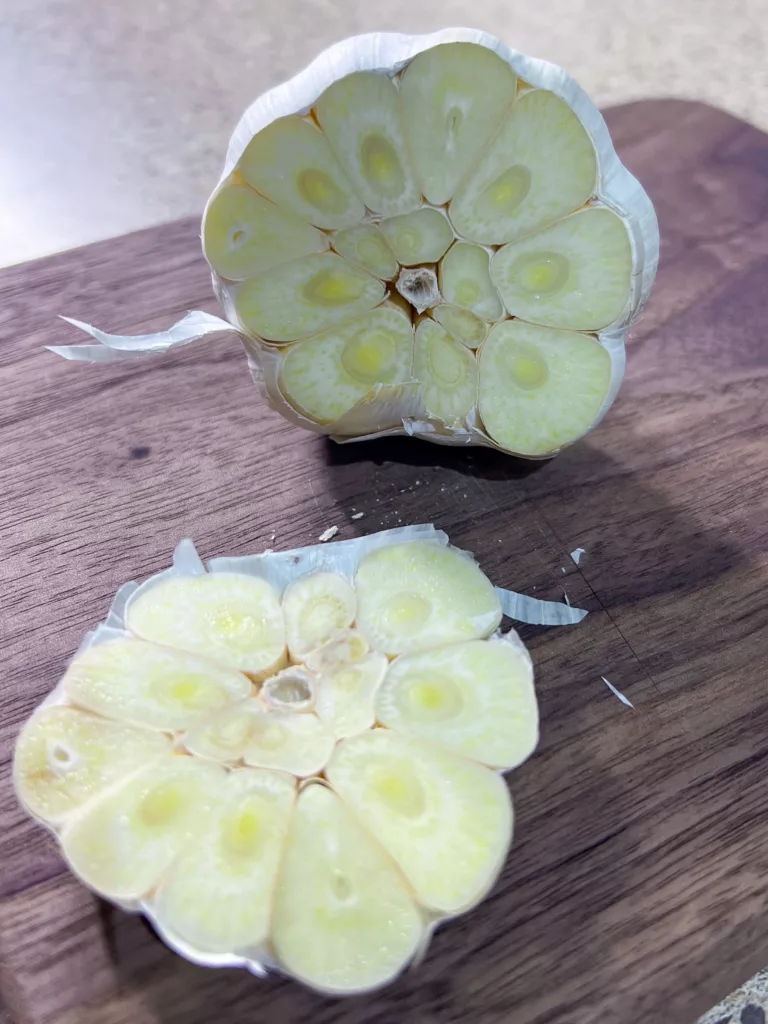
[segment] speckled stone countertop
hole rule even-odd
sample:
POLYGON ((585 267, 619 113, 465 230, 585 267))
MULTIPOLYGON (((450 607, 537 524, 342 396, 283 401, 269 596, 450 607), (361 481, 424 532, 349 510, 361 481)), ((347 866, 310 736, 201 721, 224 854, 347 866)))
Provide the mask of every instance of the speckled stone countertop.
MULTIPOLYGON (((670 96, 705 100, 768 130, 768 0, 562 0, 514 5, 504 0, 391 0, 383 5, 366 0, 130 0, 105 5, 81 0, 4 0, 0 22, 0 120, 4 131, 0 157, 0 266, 199 212, 218 175, 230 131, 245 106, 261 92, 295 73, 327 44, 357 32, 380 30, 423 32, 453 24, 485 28, 520 50, 564 65, 602 106, 639 98, 670 96)), ((768 997, 768 972, 763 972, 700 1020, 700 1024, 764 1024, 768 997)))

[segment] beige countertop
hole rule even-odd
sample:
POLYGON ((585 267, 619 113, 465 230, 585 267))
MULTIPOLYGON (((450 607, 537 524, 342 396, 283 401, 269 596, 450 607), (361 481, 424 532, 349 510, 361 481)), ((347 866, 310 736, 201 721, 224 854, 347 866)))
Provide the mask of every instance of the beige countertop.
MULTIPOLYGON (((4 0, 0 14, 0 122, 4 128, 0 157, 0 266, 199 212, 218 175, 229 134, 244 107, 264 90, 292 75, 328 44, 357 32, 380 30, 423 32, 453 24, 485 28, 516 48, 565 66, 602 106, 639 98, 672 96, 705 100, 768 129, 768 0, 550 0, 546 3, 512 3, 508 0, 240 0, 124 0, 110 4, 87 0, 4 0)), ((739 994, 706 1016, 706 1024, 764 1024, 766 977, 761 974, 739 994)))

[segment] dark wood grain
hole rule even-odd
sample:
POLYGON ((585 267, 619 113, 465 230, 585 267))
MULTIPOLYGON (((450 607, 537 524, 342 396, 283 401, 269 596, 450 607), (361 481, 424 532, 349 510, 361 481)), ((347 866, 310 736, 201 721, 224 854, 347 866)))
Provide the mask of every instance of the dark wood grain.
POLYGON ((407 440, 338 447, 290 426, 261 403, 233 337, 134 364, 93 368, 65 363, 42 351, 43 344, 76 339, 54 316, 62 312, 123 331, 165 326, 186 308, 214 308, 194 222, 172 224, 0 273, 0 503, 3 658, 0 688, 3 773, 0 801, 0 982, 3 1000, 17 1024, 195 1024, 252 1021, 256 1024, 459 1024, 687 1024, 768 961, 768 638, 766 536, 768 493, 766 286, 768 279, 768 136, 718 111, 671 100, 628 105, 607 114, 621 155, 647 186, 660 214, 664 245, 658 285, 630 344, 628 378, 608 419, 588 440, 535 470, 493 453, 447 449, 407 440), (476 555, 495 583, 588 607, 591 613, 579 628, 523 630, 536 662, 543 727, 539 753, 509 778, 517 809, 517 840, 498 886, 480 909, 438 931, 426 962, 379 995, 342 1002, 319 998, 286 981, 194 967, 167 951, 143 922, 100 903, 66 873, 51 841, 20 814, 8 784, 8 759, 19 725, 54 682, 85 631, 102 616, 117 584, 164 568, 179 537, 193 536, 204 556, 310 543, 329 525, 339 525, 341 538, 406 523, 433 521, 476 555), (599 679, 604 674, 634 702, 634 712, 618 702, 599 679), (587 550, 578 569, 567 554, 578 545, 587 550))

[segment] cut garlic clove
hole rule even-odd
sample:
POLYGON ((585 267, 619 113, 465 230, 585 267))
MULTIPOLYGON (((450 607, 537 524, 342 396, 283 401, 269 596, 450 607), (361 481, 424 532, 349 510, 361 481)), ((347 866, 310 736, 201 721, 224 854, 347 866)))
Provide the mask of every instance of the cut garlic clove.
POLYGON ((329 248, 328 237, 288 210, 278 208, 248 187, 240 184, 225 184, 210 201, 206 209, 203 224, 203 249, 207 260, 216 272, 229 280, 241 280, 258 274, 270 268, 308 254, 323 252, 329 248))
POLYGON ((436 205, 444 204, 452 198, 460 181, 475 162, 500 124, 515 95, 517 83, 515 74, 507 63, 489 49, 469 43, 458 42, 438 45, 417 55, 406 68, 402 76, 400 94, 406 136, 421 189, 428 201, 436 205))
POLYGON ((397 272, 398 266, 396 259, 379 228, 373 224, 363 224, 346 229, 335 234, 332 241, 333 247, 338 254, 348 261, 357 265, 373 276, 385 280, 391 280, 397 272))
POLYGON ((351 626, 356 616, 356 599, 353 587, 339 574, 328 572, 317 572, 299 578, 287 588, 282 601, 285 620, 287 644, 291 658, 298 662, 329 640, 334 633, 351 626))
POLYGON ((548 91, 533 90, 520 97, 476 167, 458 191, 450 206, 451 221, 460 235, 484 244, 501 244, 533 232, 579 208, 591 197, 596 187, 597 161, 593 143, 577 115, 563 99, 548 91))
POLYGON ((175 730, 187 728, 196 721, 225 706, 244 699, 252 693, 252 685, 246 676, 189 653, 131 638, 120 638, 94 646, 77 656, 68 669, 63 681, 64 692, 75 704, 110 718, 163 730, 175 730))
POLYGON ((311 784, 300 792, 277 885, 271 940, 281 964, 297 978, 323 992, 340 995, 366 991, 387 983, 407 964, 423 939, 423 922, 405 883, 391 859, 332 791, 320 784, 311 784))
POLYGON ((290 348, 284 358, 280 372, 280 390, 294 408, 316 422, 326 424, 336 421, 379 385, 404 382, 411 379, 413 355, 413 329, 407 317, 394 306, 386 305, 337 328, 308 339, 290 348))
POLYGON ((474 561, 455 549, 428 542, 411 542, 382 547, 366 555, 360 562, 355 580, 358 602, 357 624, 373 648, 389 655, 419 651, 445 643, 489 636, 501 621, 501 607, 493 586, 474 561))
POLYGON ((40 709, 23 727, 16 743, 13 768, 14 785, 20 801, 36 817, 50 824, 59 824, 109 787, 170 753, 171 740, 159 732, 149 732, 124 724, 107 720, 73 707, 53 706, 40 709))
POLYGON ((542 326, 587 331, 605 328, 621 316, 629 298, 632 263, 631 245, 624 222, 608 208, 588 207, 571 215, 540 232, 504 246, 496 253, 491 262, 491 277, 509 314, 542 326))
POLYGON ((447 218, 438 210, 428 207, 424 207, 411 213, 390 218, 380 222, 380 228, 399 264, 406 267, 437 262, 441 258, 453 241, 453 232, 447 218))
POLYGON ((506 450, 532 456, 549 454, 583 436, 595 423, 609 394, 612 370, 610 355, 594 337, 574 332, 554 330, 514 320, 502 322, 492 328, 479 353, 479 413, 490 436, 506 450))
POLYGON ((351 663, 343 664, 327 671, 319 677, 317 688, 316 713, 329 732, 337 739, 350 736, 371 728, 375 721, 374 703, 377 690, 385 676, 389 663, 385 655, 372 652, 361 659, 351 663))
POLYGON ((340 742, 326 771, 329 782, 364 825, 396 861, 413 888, 420 903, 437 913, 454 914, 470 909, 484 897, 493 884, 506 858, 512 835, 512 804, 503 778, 487 768, 434 747, 379 728, 340 742))
POLYGON ((212 714, 189 729, 182 738, 183 745, 188 752, 198 757, 223 763, 234 764, 243 759, 247 747, 265 712, 260 702, 253 700, 247 700, 238 704, 232 705, 212 714))
POLYGON ((289 776, 264 770, 247 769, 229 774, 221 790, 220 799, 208 829, 183 852, 159 887, 153 901, 153 914, 161 928, 175 938, 212 953, 235 953, 263 948, 268 937, 275 886, 295 800, 295 782, 289 776))
POLYGON ((386 216, 407 212, 419 206, 421 197, 411 169, 402 127, 396 86, 388 76, 375 72, 362 71, 349 75, 333 84, 321 95, 316 107, 317 118, 334 153, 357 194, 371 211, 386 216))
POLYGON ((538 740, 538 714, 531 662, 524 650, 501 639, 457 644, 418 654, 400 656, 392 663, 376 696, 376 718, 383 725, 400 734, 437 743, 463 756, 495 768, 506 770, 518 766, 532 754, 538 740))
POLYGON ((239 288, 235 301, 238 316, 243 326, 253 334, 268 341, 281 342, 295 341, 325 330, 373 309, 385 296, 385 287, 382 282, 333 252, 300 258, 245 281, 239 288))
POLYGON ((209 829, 226 780, 225 769, 184 756, 172 756, 157 762, 142 773, 103 795, 65 826, 61 836, 63 850, 69 864, 84 882, 100 894, 120 901, 135 901, 147 896, 181 852, 191 844, 199 842, 209 829))
POLYGON ((311 120, 293 114, 274 121, 253 137, 241 157, 238 168, 246 182, 277 205, 289 209, 318 228, 331 229, 342 228, 358 222, 365 216, 364 206, 355 195, 348 180, 335 158, 325 136, 311 120))
POLYGON ((335 739, 312 712, 298 713, 291 711, 254 711, 252 731, 244 752, 244 760, 248 765, 287 772, 301 778, 316 774, 323 770, 333 750, 335 739))
POLYGON ((477 361, 469 350, 451 337, 445 329, 430 319, 425 319, 418 326, 415 336, 414 361, 414 375, 420 383, 424 402, 428 416, 442 420, 446 425, 454 426, 462 423, 477 401, 478 373, 477 361))
POLYGON ((330 638, 327 642, 307 656, 306 663, 308 668, 318 673, 333 671, 341 666, 360 661, 368 652, 370 648, 367 640, 359 630, 353 629, 348 629, 341 631, 330 638))
POLYGON ((496 321, 504 315, 504 308, 489 273, 489 265, 490 257, 488 251, 480 246, 458 241, 445 255, 440 264, 439 281, 441 294, 447 303, 467 309, 485 320, 496 321))
POLYGON ((262 700, 272 709, 289 711, 298 713, 312 710, 315 704, 316 688, 314 675, 300 666, 291 666, 264 681, 260 694, 262 700))
POLYGON ((451 336, 462 344, 471 349, 476 349, 481 345, 488 333, 489 324, 469 310, 452 305, 441 304, 432 311, 432 315, 437 322, 448 331, 451 336))
POLYGON ((275 672, 285 664, 285 632, 282 610, 277 594, 268 582, 256 577, 231 573, 207 573, 195 576, 171 576, 148 588, 129 604, 126 615, 127 628, 141 638, 195 653, 245 673, 258 681, 275 672))

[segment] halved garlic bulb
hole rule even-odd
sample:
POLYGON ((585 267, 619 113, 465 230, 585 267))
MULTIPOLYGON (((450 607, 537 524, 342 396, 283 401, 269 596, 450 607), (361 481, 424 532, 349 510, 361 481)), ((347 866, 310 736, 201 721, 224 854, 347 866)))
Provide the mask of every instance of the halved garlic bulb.
POLYGON ((391 664, 375 698, 376 717, 381 724, 402 734, 429 740, 471 759, 495 768, 510 769, 525 761, 534 750, 538 739, 538 720, 531 661, 523 649, 503 640, 475 641, 444 646, 428 652, 400 656, 391 664))

